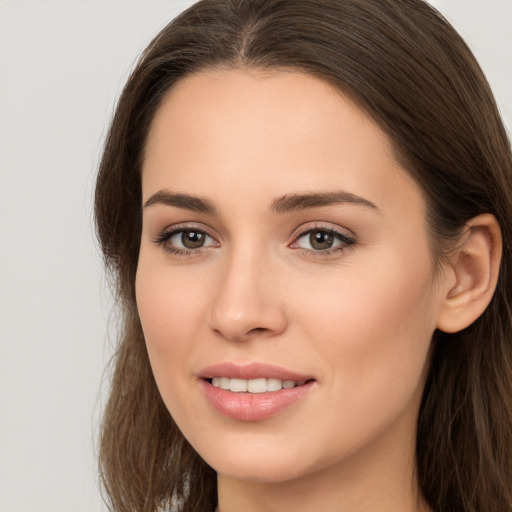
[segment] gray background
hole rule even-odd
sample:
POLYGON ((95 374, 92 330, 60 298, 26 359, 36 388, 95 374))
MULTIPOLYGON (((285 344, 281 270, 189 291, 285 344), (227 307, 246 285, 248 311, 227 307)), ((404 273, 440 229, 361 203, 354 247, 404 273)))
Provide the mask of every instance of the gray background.
MULTIPOLYGON (((193 2, 185 0, 0 0, 0 512, 79 512, 103 510, 96 477, 94 443, 105 385, 101 393, 102 372, 111 352, 109 338, 115 338, 115 325, 111 318, 111 299, 101 270, 101 262, 93 232, 91 210, 94 175, 103 139, 115 100, 138 54, 158 31, 183 8, 193 2)), ((495 91, 509 130, 512 126, 512 0, 435 0, 431 1, 454 23, 476 53, 495 91)))

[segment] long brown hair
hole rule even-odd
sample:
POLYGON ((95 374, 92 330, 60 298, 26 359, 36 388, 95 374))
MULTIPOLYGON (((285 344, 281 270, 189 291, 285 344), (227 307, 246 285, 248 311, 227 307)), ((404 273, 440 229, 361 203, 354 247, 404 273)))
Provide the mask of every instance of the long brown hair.
POLYGON ((424 0, 202 0, 178 16, 150 43, 130 77, 117 106, 103 154, 97 181, 95 211, 98 235, 108 268, 114 277, 118 299, 124 313, 124 325, 114 358, 110 397, 104 414, 100 444, 100 470, 107 499, 114 512, 153 512, 180 502, 184 511, 211 511, 216 503, 216 476, 181 435, 160 397, 150 367, 136 307, 134 286, 141 230, 141 166, 148 129, 163 97, 176 82, 189 74, 211 67, 278 68, 298 69, 324 79, 349 96, 389 134, 397 156, 422 189, 427 199, 431 246, 438 262, 447 244, 470 218, 485 212, 495 215, 501 225, 504 247, 497 290, 487 311, 467 329, 455 334, 435 333, 432 343, 432 361, 419 416, 417 439, 417 472, 422 496, 435 512, 512 512, 512 317, 511 313, 512 163, 510 144, 488 84, 471 51, 451 26, 424 0))

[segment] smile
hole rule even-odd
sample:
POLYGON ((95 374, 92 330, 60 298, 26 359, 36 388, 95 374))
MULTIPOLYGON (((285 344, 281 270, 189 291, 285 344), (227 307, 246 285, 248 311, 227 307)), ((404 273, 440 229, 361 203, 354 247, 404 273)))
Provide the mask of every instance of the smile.
POLYGON ((290 389, 298 386, 302 386, 306 384, 306 380, 297 381, 291 380, 284 380, 276 378, 265 378, 247 379, 223 377, 213 377, 211 380, 211 384, 215 387, 237 393, 249 392, 255 394, 280 391, 282 389, 290 389))

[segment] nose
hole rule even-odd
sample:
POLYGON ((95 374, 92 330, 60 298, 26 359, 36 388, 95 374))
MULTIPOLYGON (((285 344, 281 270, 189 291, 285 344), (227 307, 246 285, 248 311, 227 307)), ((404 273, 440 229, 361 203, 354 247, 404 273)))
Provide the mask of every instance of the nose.
POLYGON ((226 339, 233 341, 242 341, 251 339, 255 337, 271 337, 282 333, 286 328, 288 322, 278 280, 276 274, 261 255, 250 254, 246 253, 235 255, 223 262, 223 267, 216 282, 217 286, 210 308, 209 317, 210 328, 226 339))

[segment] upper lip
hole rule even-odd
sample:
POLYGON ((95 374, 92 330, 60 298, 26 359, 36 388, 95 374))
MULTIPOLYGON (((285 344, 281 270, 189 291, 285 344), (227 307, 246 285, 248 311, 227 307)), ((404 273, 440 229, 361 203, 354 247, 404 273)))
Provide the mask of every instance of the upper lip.
POLYGON ((248 380, 260 378, 274 378, 282 380, 302 381, 307 380, 313 380, 312 376, 296 372, 273 364, 261 363, 238 364, 230 362, 223 362, 206 367, 199 373, 199 377, 203 379, 210 379, 216 377, 223 377, 244 379, 248 380))

